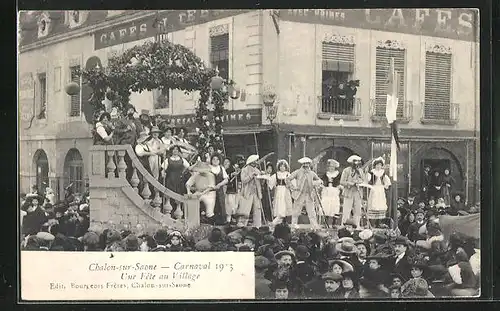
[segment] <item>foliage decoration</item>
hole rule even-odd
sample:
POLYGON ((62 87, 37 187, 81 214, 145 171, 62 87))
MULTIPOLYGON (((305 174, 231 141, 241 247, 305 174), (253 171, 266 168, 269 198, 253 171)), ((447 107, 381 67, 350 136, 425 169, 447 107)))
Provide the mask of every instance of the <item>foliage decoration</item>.
POLYGON ((234 85, 233 81, 223 81, 224 87, 217 89, 211 89, 212 78, 218 76, 217 70, 206 67, 203 61, 186 47, 166 41, 161 42, 147 42, 141 45, 135 46, 127 50, 120 55, 115 55, 109 58, 107 66, 102 68, 84 69, 80 72, 84 80, 93 90, 93 94, 89 102, 97 113, 105 109, 102 102, 106 97, 113 101, 113 106, 121 110, 129 103, 131 92, 150 91, 156 89, 176 89, 181 90, 188 94, 199 90, 199 98, 196 110, 196 118, 199 131, 196 146, 201 154, 205 154, 209 146, 213 146, 215 150, 223 150, 223 125, 225 105, 229 98, 228 87, 234 85), (209 103, 214 106, 212 114, 209 108, 209 103))

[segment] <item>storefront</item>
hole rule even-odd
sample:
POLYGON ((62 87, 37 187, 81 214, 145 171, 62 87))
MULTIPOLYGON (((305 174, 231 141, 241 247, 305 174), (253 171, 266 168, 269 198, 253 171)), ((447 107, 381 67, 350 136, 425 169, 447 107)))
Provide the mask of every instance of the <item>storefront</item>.
MULTIPOLYGON (((446 132, 447 136, 433 135, 426 130, 406 129, 401 129, 400 137, 401 141, 398 157, 398 192, 402 195, 408 193, 411 188, 420 188, 424 166, 430 166, 433 171, 438 169, 441 173, 448 168, 455 182, 453 191, 464 192, 470 205, 479 199, 479 184, 477 180, 476 156, 475 149, 479 139, 464 131, 440 131, 441 133, 446 132)), ((326 159, 333 158, 340 162, 341 170, 348 166, 347 159, 351 154, 356 154, 362 157, 364 162, 380 156, 385 157, 387 168, 390 163, 390 138, 388 131, 377 128, 354 128, 344 129, 313 126, 293 126, 284 124, 279 126, 278 141, 278 149, 279 157, 290 160, 292 169, 299 168, 297 160, 305 155, 318 162, 316 169, 319 174, 325 173, 326 159)))
MULTIPOLYGON (((262 125, 262 109, 246 109, 244 110, 237 110, 227 111, 224 117, 223 132, 225 154, 232 158, 236 155, 242 155, 246 157, 251 154, 259 154, 261 157, 275 150, 275 141, 273 132, 271 127, 262 125)), ((194 114, 188 114, 184 115, 178 115, 172 116, 164 115, 163 118, 169 122, 172 127, 185 127, 194 141, 196 136, 196 119, 194 114)), ((275 161, 273 158, 269 161, 275 161)))

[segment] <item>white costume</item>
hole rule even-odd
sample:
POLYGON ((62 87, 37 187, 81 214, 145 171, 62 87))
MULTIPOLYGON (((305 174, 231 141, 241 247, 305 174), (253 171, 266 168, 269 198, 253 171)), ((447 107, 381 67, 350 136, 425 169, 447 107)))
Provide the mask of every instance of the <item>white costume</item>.
MULTIPOLYGON (((385 190, 391 185, 390 179, 386 174, 384 169, 376 170, 378 169, 373 169, 368 175, 367 181, 369 185, 371 185, 370 191, 368 199, 368 210, 367 214, 369 219, 384 219, 388 208, 385 190)), ((374 161, 379 161, 385 164, 384 159, 377 159, 374 161)))

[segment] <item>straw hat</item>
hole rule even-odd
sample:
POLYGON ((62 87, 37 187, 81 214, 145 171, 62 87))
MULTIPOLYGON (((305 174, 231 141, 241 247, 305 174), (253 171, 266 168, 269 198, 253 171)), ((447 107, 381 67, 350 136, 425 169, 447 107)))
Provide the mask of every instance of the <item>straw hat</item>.
POLYGON ((259 155, 258 155, 252 154, 254 155, 250 155, 246 161, 246 165, 248 165, 259 160, 259 155))
POLYGON ((312 160, 311 159, 307 157, 304 157, 298 160, 299 165, 300 164, 303 164, 312 163, 312 160))
POLYGON ((351 156, 347 159, 348 164, 349 163, 353 163, 355 161, 360 161, 363 159, 357 155, 353 155, 351 156))
POLYGON ((342 268, 342 272, 353 271, 354 271, 353 265, 344 260, 337 259, 333 259, 328 261, 329 267, 331 267, 335 264, 337 264, 342 268))

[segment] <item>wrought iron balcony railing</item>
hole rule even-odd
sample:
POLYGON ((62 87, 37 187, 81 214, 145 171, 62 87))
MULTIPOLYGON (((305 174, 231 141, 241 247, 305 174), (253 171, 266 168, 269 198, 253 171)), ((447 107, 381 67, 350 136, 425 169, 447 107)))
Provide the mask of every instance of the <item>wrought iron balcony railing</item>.
POLYGON ((361 100, 358 98, 344 99, 336 97, 328 96, 318 96, 318 103, 319 107, 318 118, 321 119, 328 119, 332 118, 336 119, 359 120, 361 117, 361 100))
MULTIPOLYGON (((378 98, 374 99, 371 99, 370 104, 370 113, 372 121, 381 121, 386 119, 386 110, 387 100, 384 98, 378 98)), ((409 123, 413 118, 413 101, 402 101, 398 103, 397 113, 396 113, 397 121, 401 123, 409 123)))
POLYGON ((421 122, 425 124, 448 124, 452 125, 457 123, 459 120, 460 111, 460 107, 458 103, 451 103, 436 101, 426 101, 421 103, 421 110, 422 108, 421 117, 421 122))

